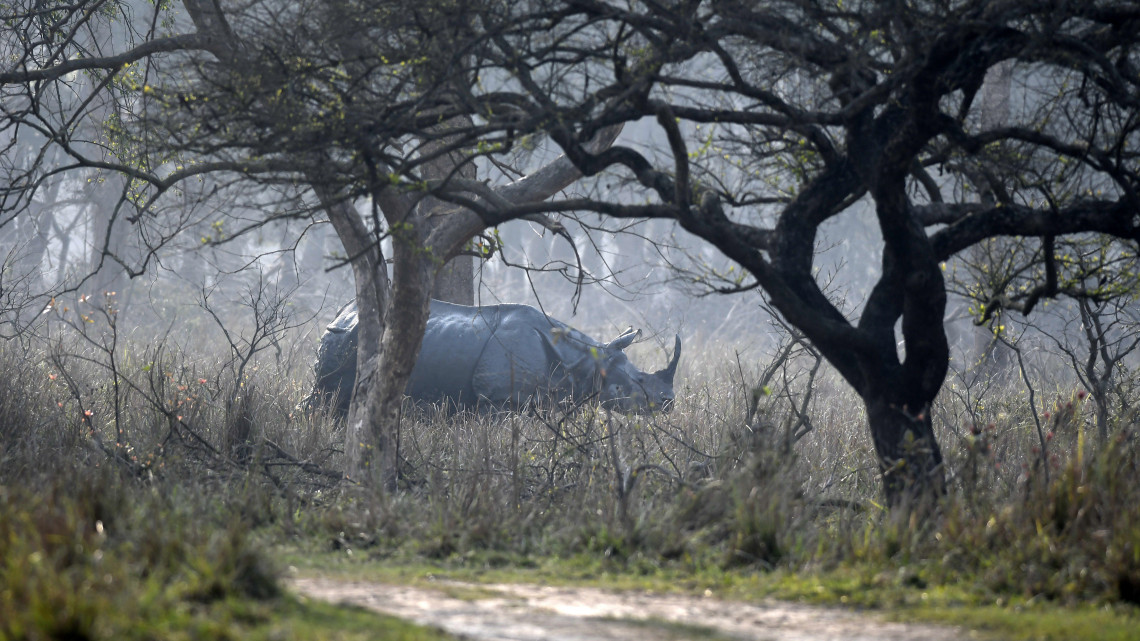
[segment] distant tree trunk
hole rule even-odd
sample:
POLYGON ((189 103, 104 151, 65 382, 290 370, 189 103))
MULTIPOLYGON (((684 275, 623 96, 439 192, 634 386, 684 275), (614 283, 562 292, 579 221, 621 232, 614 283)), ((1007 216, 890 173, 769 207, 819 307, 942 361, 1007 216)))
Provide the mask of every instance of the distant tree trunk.
MULTIPOLYGON (((458 255, 442 264, 437 263, 434 267, 437 271, 431 291, 432 298, 453 303, 467 305, 474 305, 474 256, 458 255)), ((423 171, 425 177, 434 180, 446 180, 453 177, 472 180, 476 179, 476 167, 458 151, 453 151, 425 164, 423 171)), ((456 208, 452 204, 427 196, 416 206, 426 218, 439 215, 448 209, 456 208)), ((446 135, 437 141, 425 145, 422 154, 430 155, 455 144, 446 135)), ((472 125, 470 118, 460 118, 458 122, 441 124, 438 128, 445 130, 450 127, 466 128, 472 125)), ((446 259, 437 254, 435 258, 439 261, 446 259)), ((431 248, 438 253, 440 248, 431 248)))
MULTIPOLYGON (((1012 61, 1006 60, 990 68, 986 73, 981 90, 980 124, 983 131, 996 129, 1007 125, 1010 117, 1010 100, 1013 66, 1012 61)), ((989 377, 1004 380, 1012 376, 1016 367, 1011 348, 1000 340, 996 340, 992 331, 987 325, 975 326, 974 335, 974 349, 978 366, 983 367, 989 377)), ((975 182, 983 202, 994 202, 993 190, 997 186, 988 184, 986 178, 979 176, 975 182)), ((995 244, 1007 242, 1002 240, 994 240, 995 244)))
POLYGON ((201 252, 196 248, 183 248, 181 251, 180 262, 180 267, 178 273, 179 278, 186 281, 196 289, 202 289, 206 287, 208 283, 208 277, 206 273, 207 264, 205 254, 201 252))
MULTIPOLYGON (((44 193, 42 202, 30 204, 27 214, 10 221, 16 232, 16 240, 12 249, 17 282, 29 297, 41 296, 47 290, 44 269, 44 262, 50 241, 50 235, 56 215, 63 181, 57 178, 51 182, 44 193)), ((11 280, 11 275, 7 274, 7 279, 11 280)), ((35 310, 30 311, 34 314, 39 313, 35 310)))
POLYGON ((1010 100, 1012 81, 1013 61, 1005 60, 988 69, 983 82, 981 102, 981 126, 984 131, 1004 126, 1008 123, 1010 114, 1010 100))
MULTIPOLYGON (((325 258, 327 254, 326 241, 329 235, 330 225, 316 224, 305 232, 296 249, 297 257, 297 270, 300 276, 299 289, 293 296, 299 296, 310 309, 316 310, 326 295, 332 294, 324 283, 322 278, 325 258)), ((344 271, 338 271, 336 276, 343 276, 344 271)))
MULTIPOLYGON (((90 203, 88 208, 91 225, 90 229, 92 254, 90 263, 84 273, 92 275, 85 288, 86 292, 95 295, 113 292, 118 292, 116 303, 120 312, 126 312, 130 306, 129 283, 126 271, 121 263, 115 260, 113 256, 125 261, 129 257, 124 255, 131 250, 129 226, 125 221, 114 218, 115 207, 123 188, 123 180, 120 176, 113 174, 89 181, 85 194, 90 203)), ((201 272, 203 267, 201 257, 191 257, 194 272, 201 272)))
POLYGON ((432 292, 432 298, 443 301, 465 305, 474 305, 474 256, 460 255, 447 262, 438 272, 432 292))
POLYGON ((51 225, 50 219, 53 215, 49 206, 32 208, 32 215, 18 219, 18 223, 17 272, 25 281, 29 294, 34 296, 45 289, 43 269, 43 261, 48 245, 48 231, 51 225))
POLYGON ((1096 406, 1096 425, 1099 444, 1107 443, 1109 435, 1109 393, 1113 386, 1114 373, 1117 363, 1132 349, 1120 350, 1120 343, 1115 344, 1115 349, 1109 348, 1111 341, 1101 315, 1109 304, 1105 303, 1094 304, 1087 299, 1079 299, 1078 305, 1087 348, 1087 353, 1084 363, 1083 379, 1096 406))

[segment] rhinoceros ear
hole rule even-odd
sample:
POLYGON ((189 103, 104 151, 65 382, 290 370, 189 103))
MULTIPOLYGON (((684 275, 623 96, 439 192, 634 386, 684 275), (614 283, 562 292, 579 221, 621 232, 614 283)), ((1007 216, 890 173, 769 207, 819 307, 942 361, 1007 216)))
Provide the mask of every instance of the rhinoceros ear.
POLYGON ((608 350, 615 350, 622 351, 630 345, 640 336, 641 330, 639 329, 635 331, 630 327, 618 337, 604 347, 608 350))

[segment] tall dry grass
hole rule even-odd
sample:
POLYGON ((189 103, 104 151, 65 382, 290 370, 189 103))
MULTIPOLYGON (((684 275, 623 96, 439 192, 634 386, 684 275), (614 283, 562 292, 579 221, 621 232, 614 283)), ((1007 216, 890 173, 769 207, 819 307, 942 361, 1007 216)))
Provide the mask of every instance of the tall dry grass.
POLYGON ((582 554, 653 567, 792 569, 850 564, 907 565, 920 581, 971 582, 978 590, 1065 599, 1137 600, 1140 571, 1140 492, 1137 488, 1138 447, 1128 417, 1118 417, 1110 442, 1096 442, 1085 397, 1054 369, 1033 383, 1036 413, 1018 376, 957 372, 932 410, 945 457, 949 491, 936 517, 915 521, 882 510, 877 468, 859 399, 804 346, 777 344, 766 357, 746 359, 715 345, 689 348, 677 376, 677 407, 666 415, 622 416, 591 407, 520 413, 448 414, 408 406, 401 436, 401 491, 392 497, 342 492, 343 427, 327 416, 296 411, 309 386, 312 342, 260 353, 237 376, 229 351, 191 350, 169 342, 140 345, 121 340, 114 351, 73 336, 32 347, 0 346, 0 459, 0 487, 46 488, 64 471, 113 470, 114 486, 203 496, 269 538, 295 537, 392 554, 461 559, 466 554, 499 554, 503 559, 582 554))

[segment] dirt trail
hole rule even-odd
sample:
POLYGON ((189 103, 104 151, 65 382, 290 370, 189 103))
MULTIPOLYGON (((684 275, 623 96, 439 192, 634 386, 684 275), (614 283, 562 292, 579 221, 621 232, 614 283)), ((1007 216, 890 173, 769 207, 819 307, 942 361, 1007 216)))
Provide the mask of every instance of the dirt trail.
POLYGON ((730 602, 696 596, 639 592, 619 592, 590 588, 525 585, 488 585, 443 581, 430 588, 325 579, 297 579, 290 582, 297 592, 310 598, 353 604, 445 630, 463 639, 506 641, 615 641, 715 639, 785 641, 956 641, 974 636, 961 629, 925 625, 890 623, 849 611, 766 600, 759 603, 730 602))

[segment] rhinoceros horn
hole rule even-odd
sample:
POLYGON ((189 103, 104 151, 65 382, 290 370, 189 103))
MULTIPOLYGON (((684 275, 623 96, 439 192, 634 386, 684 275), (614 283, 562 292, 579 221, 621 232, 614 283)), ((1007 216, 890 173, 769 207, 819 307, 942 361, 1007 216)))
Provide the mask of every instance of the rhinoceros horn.
POLYGON ((661 378, 672 386, 681 351, 681 340, 679 335, 675 335, 675 344, 674 353, 669 364, 665 369, 655 372, 654 376, 661 378))

